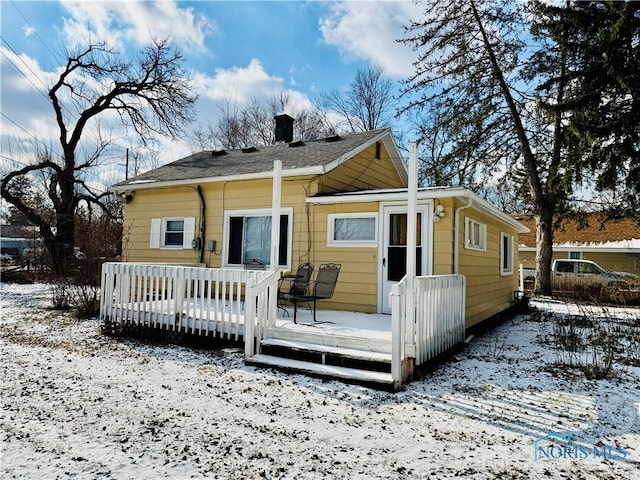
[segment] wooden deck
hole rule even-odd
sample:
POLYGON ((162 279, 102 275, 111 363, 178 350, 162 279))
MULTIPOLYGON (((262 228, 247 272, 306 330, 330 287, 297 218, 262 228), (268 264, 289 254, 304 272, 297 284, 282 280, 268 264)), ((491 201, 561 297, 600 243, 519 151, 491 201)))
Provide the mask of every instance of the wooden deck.
POLYGON ((277 305, 278 271, 254 272, 181 266, 107 263, 103 267, 101 302, 101 319, 115 327, 119 325, 132 325, 244 342, 246 363, 371 384, 395 391, 411 377, 414 368, 462 341, 464 333, 464 278, 458 275, 422 277, 416 279, 415 300, 407 300, 407 286, 404 280, 392 288, 392 315, 371 314, 326 310, 317 310, 317 322, 313 321, 312 312, 304 308, 298 308, 298 324, 277 305), (409 302, 415 302, 415 316, 407 315, 409 302))

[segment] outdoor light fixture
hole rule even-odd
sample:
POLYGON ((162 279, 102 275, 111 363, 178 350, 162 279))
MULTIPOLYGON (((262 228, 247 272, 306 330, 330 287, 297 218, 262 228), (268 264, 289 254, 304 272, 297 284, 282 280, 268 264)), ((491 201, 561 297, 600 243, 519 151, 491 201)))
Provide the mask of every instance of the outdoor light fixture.
POLYGON ((433 223, 437 222, 442 218, 445 216, 444 207, 441 205, 437 205, 434 210, 433 223))

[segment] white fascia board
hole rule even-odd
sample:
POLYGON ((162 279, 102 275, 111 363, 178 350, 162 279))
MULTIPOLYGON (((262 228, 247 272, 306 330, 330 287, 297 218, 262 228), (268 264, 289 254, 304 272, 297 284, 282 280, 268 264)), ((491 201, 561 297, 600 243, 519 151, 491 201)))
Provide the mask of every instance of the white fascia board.
MULTIPOLYGON (((140 183, 133 183, 109 187, 109 191, 116 193, 128 191, 158 188, 220 182, 265 179, 273 179, 273 169, 268 171, 258 172, 247 174, 240 174, 224 176, 208 177, 167 181, 144 181, 140 183)), ((316 175, 324 173, 322 167, 308 167, 304 168, 282 170, 282 177, 290 177, 310 175, 316 175)))
MULTIPOLYGON (((328 205, 333 204, 356 203, 378 201, 391 202, 396 201, 400 202, 407 201, 407 189, 379 189, 377 190, 370 190, 314 197, 307 197, 306 202, 310 204, 324 204, 328 205)), ((464 189, 442 187, 442 189, 437 188, 418 190, 418 200, 450 197, 458 197, 464 189)))
POLYGON ((337 159, 325 165, 322 173, 328 173, 356 155, 378 142, 382 140, 398 173, 405 186, 408 184, 408 177, 407 168, 401 156, 399 149, 396 144, 390 129, 386 129, 379 134, 368 141, 359 145, 358 147, 344 154, 337 159))
MULTIPOLYGON (((462 187, 436 187, 434 188, 422 189, 417 192, 417 200, 424 200, 450 198, 472 199, 474 207, 489 215, 497 218, 518 230, 519 233, 528 233, 529 229, 525 226, 507 214, 498 209, 474 193, 462 187)), ((310 204, 323 204, 327 205, 334 204, 369 202, 391 202, 395 201, 402 202, 406 202, 408 194, 406 189, 389 189, 387 190, 372 190, 360 192, 352 192, 319 197, 310 197, 306 198, 306 202, 310 204)))
POLYGON ((513 227, 517 229, 519 233, 529 233, 530 229, 509 215, 499 209, 478 195, 470 191, 465 189, 465 198, 471 198, 473 201, 473 207, 478 208, 488 214, 496 217, 513 227))

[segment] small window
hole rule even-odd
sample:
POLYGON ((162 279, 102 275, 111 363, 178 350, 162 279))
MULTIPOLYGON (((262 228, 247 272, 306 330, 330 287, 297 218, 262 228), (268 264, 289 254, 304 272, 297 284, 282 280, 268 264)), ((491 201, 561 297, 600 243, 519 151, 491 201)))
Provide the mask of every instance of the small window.
POLYGON ((510 235, 501 232, 500 264, 501 263, 500 271, 501 275, 513 275, 513 265, 514 261, 513 256, 513 237, 510 235))
POLYGON ((372 213, 370 214, 330 214, 328 217, 328 235, 327 242, 329 246, 373 247, 377 246, 377 214, 372 213))
POLYGON ((164 244, 166 246, 183 246, 184 228, 184 220, 168 220, 165 225, 164 244))
POLYGON ((194 237, 195 217, 185 217, 183 218, 153 218, 151 221, 150 244, 150 248, 171 248, 182 249, 191 248, 191 243, 194 237))
POLYGON ((570 251, 569 254, 568 258, 571 259, 579 260, 583 259, 583 255, 582 252, 574 251, 570 251))
POLYGON ((466 218, 465 231, 465 248, 484 251, 486 250, 486 225, 478 222, 470 218, 466 218))

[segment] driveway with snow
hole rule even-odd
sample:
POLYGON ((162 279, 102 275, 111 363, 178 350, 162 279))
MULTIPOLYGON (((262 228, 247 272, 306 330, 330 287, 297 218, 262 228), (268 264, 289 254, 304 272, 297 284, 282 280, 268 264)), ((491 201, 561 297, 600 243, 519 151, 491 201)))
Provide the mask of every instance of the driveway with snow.
MULTIPOLYGON (((397 394, 367 388, 244 366, 241 350, 231 349, 204 351, 102 336, 97 320, 76 320, 71 313, 48 310, 49 291, 46 285, 23 286, 3 283, 0 334, 2 412, 0 416, 1 451, 0 478, 77 479, 239 478, 308 479, 341 478, 355 479, 461 478, 482 479, 571 478, 640 479, 640 366, 617 365, 613 379, 592 381, 578 373, 547 367, 557 356, 548 340, 552 327, 549 322, 521 315, 473 342, 471 346, 397 394), (587 458, 534 458, 534 440, 552 432, 571 433, 576 445, 582 445, 587 458), (591 456, 593 448, 617 453, 609 458, 591 456)), ((639 325, 640 311, 624 312, 639 325)))

